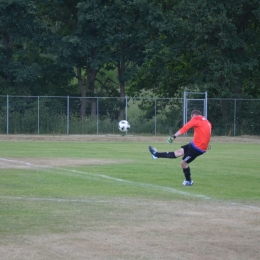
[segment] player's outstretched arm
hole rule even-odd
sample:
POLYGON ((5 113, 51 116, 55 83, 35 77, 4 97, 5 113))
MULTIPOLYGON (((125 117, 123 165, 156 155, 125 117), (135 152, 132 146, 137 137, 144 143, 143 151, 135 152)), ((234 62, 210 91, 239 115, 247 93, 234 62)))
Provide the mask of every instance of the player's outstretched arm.
POLYGON ((174 134, 173 136, 169 137, 168 136, 167 142, 168 144, 172 144, 174 140, 176 137, 174 134))
POLYGON ((167 143, 172 144, 174 140, 174 138, 175 140, 177 136, 181 135, 181 132, 179 131, 178 130, 175 134, 167 139, 167 143))

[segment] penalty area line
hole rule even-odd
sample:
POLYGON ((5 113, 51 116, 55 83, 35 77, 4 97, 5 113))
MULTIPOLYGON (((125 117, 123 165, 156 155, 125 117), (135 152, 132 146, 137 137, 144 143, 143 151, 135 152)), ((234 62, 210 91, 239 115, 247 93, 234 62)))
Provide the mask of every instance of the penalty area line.
MULTIPOLYGON (((181 191, 170 187, 168 187, 157 185, 139 182, 127 180, 119 178, 117 178, 102 174, 94 174, 86 172, 75 170, 63 169, 67 171, 83 174, 91 175, 96 177, 100 177, 100 179, 104 179, 111 180, 117 182, 134 185, 135 186, 149 189, 153 189, 160 190, 165 192, 169 192, 174 194, 178 194, 188 196, 205 199, 210 200, 208 199, 212 199, 210 197, 203 195, 190 193, 185 191, 181 191)), ((62 169, 63 168, 59 168, 61 171, 62 169)))
POLYGON ((81 174, 87 176, 88 176, 93 179, 94 178, 97 180, 105 179, 110 181, 123 183, 128 185, 132 185, 138 187, 149 189, 159 190, 164 192, 168 192, 173 194, 177 194, 196 198, 207 199, 207 200, 212 199, 209 197, 204 195, 196 194, 168 187, 157 185, 152 184, 133 181, 123 179, 109 176, 108 175, 100 174, 95 174, 83 171, 73 170, 75 169, 69 169, 44 165, 33 164, 28 162, 22 161, 3 158, 0 158, 0 161, 5 161, 18 164, 41 168, 42 170, 54 172, 58 170, 62 172, 63 173, 67 172, 68 173, 74 173, 81 174))

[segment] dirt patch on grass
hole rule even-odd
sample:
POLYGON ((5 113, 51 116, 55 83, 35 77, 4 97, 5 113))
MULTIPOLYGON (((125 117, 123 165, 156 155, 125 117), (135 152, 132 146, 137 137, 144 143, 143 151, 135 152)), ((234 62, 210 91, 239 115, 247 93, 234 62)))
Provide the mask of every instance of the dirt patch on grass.
POLYGON ((259 220, 260 208, 242 205, 212 201, 193 201, 182 200, 166 201, 124 198, 95 198, 88 200, 83 200, 77 203, 73 203, 73 210, 78 213, 73 216, 73 223, 66 232, 56 233, 44 233, 40 235, 26 235, 6 237, 0 246, 1 259, 7 260, 14 259, 38 260, 49 259, 89 259, 98 260, 105 259, 109 260, 122 259, 147 259, 154 260, 161 259, 165 260, 169 259, 202 260, 228 259, 230 260, 259 259, 260 246, 259 241, 259 220))
POLYGON ((127 161, 125 160, 120 160, 112 159, 114 160, 109 159, 89 158, 80 159, 74 158, 73 159, 69 158, 54 158, 56 159, 48 158, 19 158, 19 160, 18 160, 14 158, 0 158, 0 168, 19 169, 29 169, 55 167, 71 167, 75 166, 94 165, 99 165, 112 164, 123 163, 127 161))

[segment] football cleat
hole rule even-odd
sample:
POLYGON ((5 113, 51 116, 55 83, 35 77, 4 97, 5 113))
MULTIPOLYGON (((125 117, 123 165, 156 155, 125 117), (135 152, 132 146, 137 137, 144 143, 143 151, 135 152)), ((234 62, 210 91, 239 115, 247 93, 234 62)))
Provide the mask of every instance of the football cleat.
POLYGON ((193 180, 190 181, 184 180, 182 184, 184 186, 192 186, 193 184, 193 180))
POLYGON ((156 149, 151 147, 150 145, 149 147, 148 147, 150 152, 151 152, 153 160, 154 159, 156 159, 159 158, 154 155, 158 152, 157 151, 156 149))

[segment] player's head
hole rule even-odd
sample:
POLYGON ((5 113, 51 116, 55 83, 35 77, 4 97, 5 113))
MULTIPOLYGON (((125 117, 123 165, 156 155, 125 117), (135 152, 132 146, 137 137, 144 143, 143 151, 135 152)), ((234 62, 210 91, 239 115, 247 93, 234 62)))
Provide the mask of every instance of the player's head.
POLYGON ((191 117, 198 116, 202 115, 201 111, 197 110, 193 110, 191 113, 191 117))

